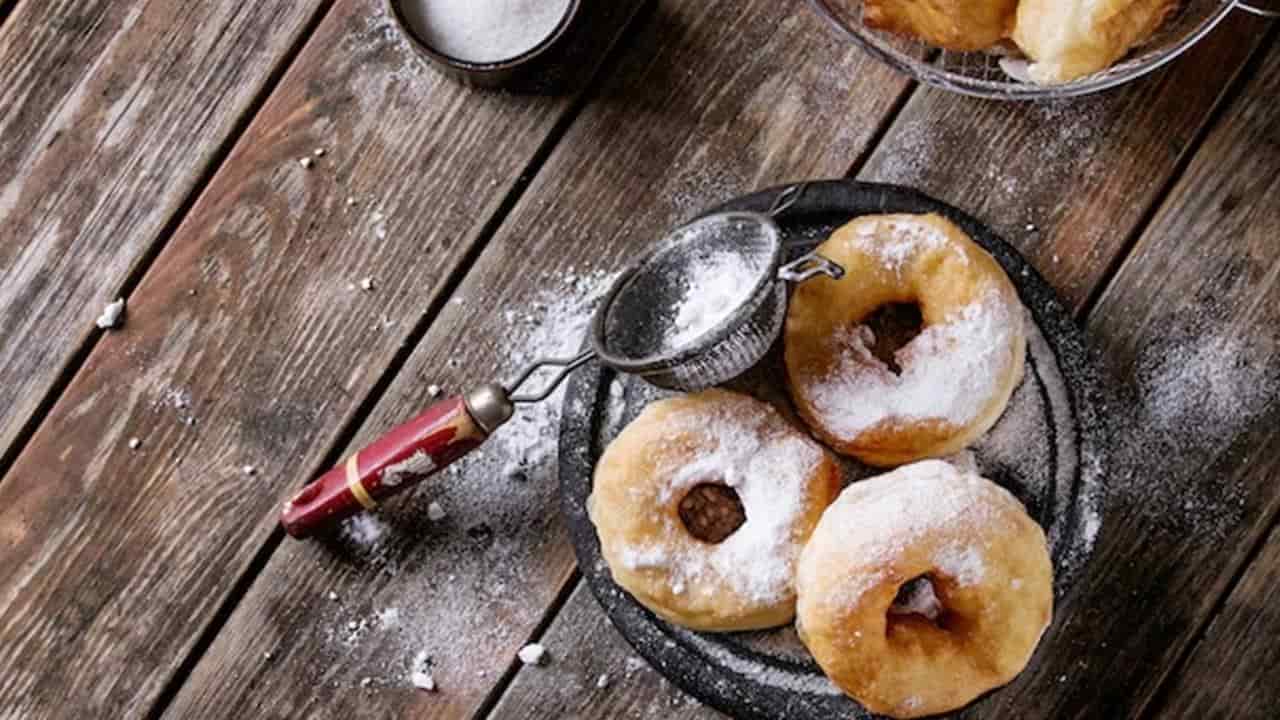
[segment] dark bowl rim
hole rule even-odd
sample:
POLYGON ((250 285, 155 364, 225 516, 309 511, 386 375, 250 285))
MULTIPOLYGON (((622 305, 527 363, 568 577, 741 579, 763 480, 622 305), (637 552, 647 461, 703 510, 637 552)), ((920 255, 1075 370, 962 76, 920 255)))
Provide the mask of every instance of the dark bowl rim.
POLYGON ((505 60, 484 63, 462 60, 435 49, 417 34, 404 16, 401 8, 402 0, 384 0, 384 4, 398 29, 409 41, 416 51, 430 61, 466 75, 484 76, 508 72, 524 66, 541 57, 565 36, 580 14, 582 0, 569 0, 564 14, 554 31, 532 48, 521 54, 505 60))

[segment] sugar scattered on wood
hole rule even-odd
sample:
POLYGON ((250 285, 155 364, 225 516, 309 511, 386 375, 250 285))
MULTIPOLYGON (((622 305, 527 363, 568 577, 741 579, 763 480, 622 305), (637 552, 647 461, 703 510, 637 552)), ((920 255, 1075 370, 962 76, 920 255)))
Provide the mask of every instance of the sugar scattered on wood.
POLYGON ((336 602, 340 599, 336 592, 330 590, 327 594, 327 599, 333 602, 336 602))
POLYGON ((547 655, 545 647, 538 643, 532 643, 525 646, 518 651, 518 657, 523 664, 528 665, 540 665, 545 662, 547 655))
POLYGON ((128 440, 128 447, 131 449, 136 450, 140 448, 142 444, 141 440, 137 437, 133 437, 128 440))
POLYGON ((248 476, 252 476, 257 474, 257 468, 252 465, 244 465, 241 469, 242 473, 248 476))
POLYGON ((610 682, 610 676, 607 674, 600 674, 596 680, 595 685, 596 689, 605 689, 609 686, 610 682))
POLYGON ((365 277, 360 280, 360 288, 366 292, 371 291, 375 288, 375 282, 374 278, 370 277, 365 277))
POLYGON ((316 158, 324 156, 326 153, 326 148, 319 147, 313 150, 313 154, 316 158))
POLYGON ((126 308, 126 302, 122 297, 105 306, 101 313, 95 321, 96 326, 101 329, 108 330, 114 329, 120 326, 123 315, 126 308))
POLYGON ((430 384, 427 389, 427 393, 430 398, 435 398, 439 396, 442 392, 441 387, 437 384, 430 384))
POLYGON ((438 689, 434 678, 430 671, 426 669, 420 669, 414 671, 411 676, 411 682, 414 687, 429 692, 434 692, 438 689))
POLYGON ((428 507, 428 518, 433 522, 439 522, 443 520, 447 517, 447 513, 440 503, 433 500, 428 507))
POLYGON ((298 160, 298 162, 303 169, 311 169, 314 164, 314 159, 311 157, 303 157, 298 160))

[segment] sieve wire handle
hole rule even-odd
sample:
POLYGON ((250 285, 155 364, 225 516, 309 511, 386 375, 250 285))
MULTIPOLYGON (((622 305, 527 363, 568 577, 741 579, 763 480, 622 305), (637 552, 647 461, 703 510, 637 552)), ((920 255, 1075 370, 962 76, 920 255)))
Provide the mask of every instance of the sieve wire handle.
POLYGON ((808 186, 808 183, 798 183, 784 188, 777 196, 766 214, 771 217, 776 217, 784 213, 796 204, 804 193, 808 186))
POLYGON ((552 394, 570 373, 596 357, 594 351, 588 350, 576 356, 565 358, 546 358, 537 360, 524 369, 517 378, 506 390, 513 404, 524 404, 540 402, 552 394), (544 385, 541 389, 534 391, 519 392, 520 388, 526 384, 536 373, 548 368, 553 368, 557 371, 544 385))
POLYGON ((1249 13, 1263 17, 1274 18, 1280 18, 1280 9, 1270 9, 1258 7, 1242 0, 1236 0, 1234 7, 1249 13))
POLYGON ((811 252, 800 258, 779 268, 777 275, 778 279, 794 283, 801 283, 821 275, 837 280, 842 279, 846 272, 843 266, 815 252, 811 252))

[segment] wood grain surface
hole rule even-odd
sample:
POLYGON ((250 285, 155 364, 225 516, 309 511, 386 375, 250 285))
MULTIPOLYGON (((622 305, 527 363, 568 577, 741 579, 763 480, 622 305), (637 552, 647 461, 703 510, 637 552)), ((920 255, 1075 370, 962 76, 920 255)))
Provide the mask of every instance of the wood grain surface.
MULTIPOLYGON (((444 79, 414 56, 375 0, 348 0, 334 7, 135 292, 126 327, 103 338, 0 485, 0 705, 20 717, 127 717, 146 713, 275 528, 278 503, 313 474, 440 292, 572 108, 573 99, 476 92, 444 79)), ((593 29, 564 62, 588 76, 640 3, 601 5, 593 29)))
MULTIPOLYGON (((1114 626, 1135 634, 1146 663, 1156 652, 1172 656, 1194 638, 1242 562, 1253 561, 1155 710, 1158 716, 1176 718, 1274 718, 1280 705, 1280 686, 1270 680, 1280 668, 1280 651, 1275 640, 1280 629, 1280 607, 1273 598, 1280 573, 1280 539, 1275 530, 1280 498, 1275 482, 1280 467, 1280 297, 1280 143, 1280 47, 1273 47, 1240 101, 1232 105, 1118 280, 1108 305, 1133 308, 1133 299, 1164 301, 1162 314, 1174 309, 1208 318, 1197 343, 1210 349, 1225 337, 1237 375, 1249 383, 1226 382, 1238 422, 1233 438, 1219 437, 1219 428, 1204 427, 1202 444, 1216 444, 1196 454, 1189 498, 1208 492, 1230 499, 1238 508, 1218 537, 1198 533, 1174 543, 1158 542, 1147 551, 1156 562, 1142 562, 1140 575, 1161 579, 1172 597, 1139 625, 1134 610, 1119 613, 1114 626), (1270 536, 1255 560, 1249 553, 1268 532, 1270 536), (1189 308, 1181 298, 1197 298, 1189 308)), ((1146 536, 1119 535, 1119 542, 1146 541, 1146 536)), ((1138 331, 1150 338, 1159 328, 1148 324, 1138 331)))
MULTIPOLYGON (((1097 550, 1087 572, 1046 636, 1036 664, 997 698, 996 708, 982 717, 1024 718, 1032 706, 1047 717, 1138 717, 1210 614, 1260 537, 1269 530, 1280 503, 1274 478, 1280 469, 1280 408, 1274 400, 1280 389, 1280 259, 1280 206, 1276 205, 1279 115, 1275 104, 1280 54, 1275 45, 1257 68, 1244 97, 1230 106, 1111 284, 1090 319, 1088 331, 1112 367, 1118 382, 1110 496, 1097 550)), ((1220 694, 1220 707, 1200 717, 1229 717, 1236 699, 1220 694)), ((1223 665, 1201 666, 1202 682, 1221 682, 1223 665)), ((1267 682, 1265 670, 1250 669, 1255 683, 1267 682)))
MULTIPOLYGON (((829 36, 805 6, 754 0, 727 14, 722 6, 686 0, 666 3, 633 35, 621 64, 569 131, 499 232, 362 428, 355 443, 363 444, 429 402, 428 383, 440 383, 448 393, 485 380, 509 378, 530 353, 576 351, 586 315, 583 299, 602 289, 600 277, 630 261, 670 225, 732 195, 791 178, 840 176, 859 154, 906 83, 853 48, 829 36)), ((554 461, 556 397, 501 429, 484 456, 456 474, 437 476, 406 501, 385 506, 373 527, 351 524, 329 544, 290 542, 275 554, 171 707, 173 717, 198 718, 227 714, 454 718, 483 714, 514 665, 517 650, 531 637, 572 572, 574 558, 558 516, 554 461), (430 658, 439 693, 416 691, 409 681, 416 660, 430 658), (449 515, 435 524, 426 519, 429 501, 439 502, 449 515), (503 471, 507 459, 530 463, 516 480, 503 471)))
POLYGON ((52 0, 22 3, 0 29, 0 378, 0 408, 0 460, 8 458, 15 440, 78 351, 97 333, 94 322, 105 305, 119 296, 129 274, 166 235, 166 226, 200 186, 224 143, 238 132, 238 123, 324 3, 320 0, 284 3, 226 2, 109 2, 97 0, 52 0))
POLYGON ((489 717, 495 720, 546 718, 552 717, 579 720, 594 720, 598 718, 665 718, 671 720, 718 720, 725 716, 703 705, 671 684, 632 649, 606 618, 585 584, 580 582, 542 639, 550 659, 545 665, 523 667, 489 717))

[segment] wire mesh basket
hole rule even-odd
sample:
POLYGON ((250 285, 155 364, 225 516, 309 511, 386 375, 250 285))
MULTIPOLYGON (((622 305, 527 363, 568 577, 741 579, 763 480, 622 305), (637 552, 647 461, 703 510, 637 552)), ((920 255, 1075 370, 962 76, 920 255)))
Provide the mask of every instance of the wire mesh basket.
POLYGON ((1083 95, 1111 88, 1142 76, 1175 59, 1212 30, 1235 8, 1272 17, 1280 14, 1273 10, 1247 5, 1241 0, 1184 0, 1180 8, 1149 41, 1134 50, 1120 62, 1102 71, 1064 84, 1038 85, 1015 78, 1006 69, 1009 52, 998 47, 989 50, 966 52, 942 50, 915 39, 869 28, 863 22, 863 0, 809 0, 816 10, 850 38, 880 60, 923 83, 960 93, 980 97, 1011 100, 1052 99, 1083 95))

